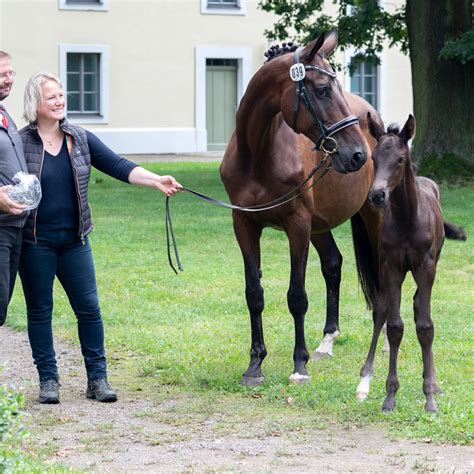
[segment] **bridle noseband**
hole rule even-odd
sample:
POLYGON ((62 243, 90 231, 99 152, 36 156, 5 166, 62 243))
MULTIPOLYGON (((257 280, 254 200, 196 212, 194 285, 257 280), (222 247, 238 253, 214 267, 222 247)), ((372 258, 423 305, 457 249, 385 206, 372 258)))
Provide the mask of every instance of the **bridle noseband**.
POLYGON ((337 141, 331 136, 344 128, 359 123, 359 119, 356 115, 351 115, 328 127, 323 124, 315 110, 314 106, 309 95, 304 83, 305 71, 310 70, 316 70, 335 79, 337 73, 315 65, 305 65, 301 63, 299 58, 302 46, 294 52, 294 64, 290 71, 291 78, 296 84, 296 88, 294 104, 293 125, 292 129, 296 130, 296 125, 300 99, 301 97, 305 106, 314 118, 319 127, 321 134, 316 144, 315 149, 319 151, 323 151, 327 153, 334 153, 337 148, 337 141), (329 147, 327 146, 332 141, 332 145, 329 147), (296 66, 296 73, 293 72, 296 66), (301 79, 298 79, 299 72, 301 79))

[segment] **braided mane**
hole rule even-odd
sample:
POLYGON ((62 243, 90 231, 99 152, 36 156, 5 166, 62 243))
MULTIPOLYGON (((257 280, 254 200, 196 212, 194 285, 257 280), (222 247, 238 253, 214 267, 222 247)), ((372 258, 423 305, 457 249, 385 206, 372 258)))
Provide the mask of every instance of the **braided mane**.
POLYGON ((299 46, 291 42, 287 43, 282 43, 282 48, 278 45, 274 45, 270 47, 268 51, 264 53, 265 57, 267 57, 267 61, 265 62, 268 62, 275 58, 288 53, 296 51, 297 47, 299 46))

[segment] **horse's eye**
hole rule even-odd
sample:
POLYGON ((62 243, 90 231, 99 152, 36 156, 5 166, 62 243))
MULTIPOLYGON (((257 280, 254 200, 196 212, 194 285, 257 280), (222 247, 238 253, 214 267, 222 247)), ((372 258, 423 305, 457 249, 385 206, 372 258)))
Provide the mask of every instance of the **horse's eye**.
POLYGON ((316 89, 316 93, 317 97, 321 99, 325 98, 329 96, 329 88, 325 86, 324 87, 320 87, 316 89))
POLYGON ((398 163, 399 165, 403 164, 405 158, 403 155, 398 158, 398 163))

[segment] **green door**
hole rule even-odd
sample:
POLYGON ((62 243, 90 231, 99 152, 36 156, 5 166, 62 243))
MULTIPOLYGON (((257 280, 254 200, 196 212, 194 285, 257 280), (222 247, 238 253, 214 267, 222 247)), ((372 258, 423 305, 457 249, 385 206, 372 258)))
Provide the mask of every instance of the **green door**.
POLYGON ((206 117, 207 139, 208 150, 223 150, 225 149, 235 127, 235 119, 237 104, 237 60, 229 59, 207 59, 206 64, 206 117))

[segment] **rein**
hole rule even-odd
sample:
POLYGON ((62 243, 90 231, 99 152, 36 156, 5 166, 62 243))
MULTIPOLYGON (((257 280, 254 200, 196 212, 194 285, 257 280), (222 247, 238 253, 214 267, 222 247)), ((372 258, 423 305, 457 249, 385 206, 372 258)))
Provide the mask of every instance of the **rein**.
MULTIPOLYGON (((325 157, 315 166, 304 180, 292 190, 272 201, 263 204, 252 206, 239 206, 216 199, 194 190, 184 187, 181 190, 191 194, 208 203, 224 208, 246 212, 260 212, 270 210, 293 200, 302 195, 316 184, 332 168, 332 161, 331 152, 325 150, 325 157), (308 182, 327 162, 327 166, 321 174, 309 185, 302 189, 308 182)), ((171 245, 173 246, 177 268, 181 271, 184 270, 181 263, 178 252, 177 245, 171 221, 170 202, 170 196, 166 196, 166 231, 168 258, 169 264, 175 273, 178 274, 178 272, 173 264, 171 253, 171 245)))

